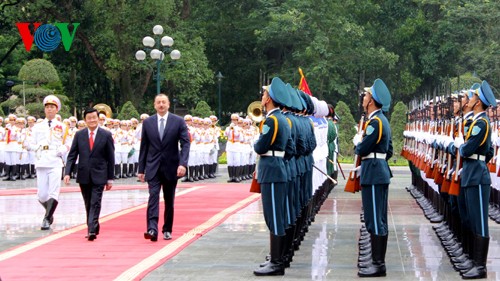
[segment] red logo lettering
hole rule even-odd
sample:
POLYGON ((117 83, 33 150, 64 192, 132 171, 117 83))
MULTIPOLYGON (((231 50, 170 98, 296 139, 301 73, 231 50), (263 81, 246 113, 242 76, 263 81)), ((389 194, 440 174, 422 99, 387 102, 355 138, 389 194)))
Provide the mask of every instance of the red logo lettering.
POLYGON ((36 30, 41 24, 42 23, 33 23, 34 29, 32 34, 29 27, 30 23, 16 23, 18 29, 23 42, 25 47, 29 53, 34 40, 34 34, 36 30))

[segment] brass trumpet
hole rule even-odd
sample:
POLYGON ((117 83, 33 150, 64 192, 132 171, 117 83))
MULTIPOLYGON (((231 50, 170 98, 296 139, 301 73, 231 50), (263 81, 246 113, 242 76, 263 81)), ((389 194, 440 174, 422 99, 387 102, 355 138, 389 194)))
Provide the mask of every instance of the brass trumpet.
POLYGON ((259 101, 253 101, 247 108, 247 114, 253 122, 258 123, 259 123, 264 119, 261 102, 259 101))

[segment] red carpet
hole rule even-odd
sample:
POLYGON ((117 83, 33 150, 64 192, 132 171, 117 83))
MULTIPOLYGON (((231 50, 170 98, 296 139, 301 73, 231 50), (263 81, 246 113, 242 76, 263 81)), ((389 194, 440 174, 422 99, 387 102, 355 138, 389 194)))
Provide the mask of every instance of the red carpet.
MULTIPOLYGON (((0 253, 0 276, 3 281, 18 280, 132 280, 141 278, 173 256, 201 236, 224 221, 227 217, 258 199, 259 195, 249 193, 249 186, 240 184, 221 184, 217 185, 208 184, 179 192, 176 198, 173 239, 168 241, 160 239, 156 242, 152 242, 143 238, 143 233, 146 228, 146 206, 143 205, 101 218, 101 233, 95 241, 90 242, 85 239, 86 227, 82 225, 63 231, 4 252, 0 253)), ((160 216, 160 230, 162 224, 161 211, 160 216)))

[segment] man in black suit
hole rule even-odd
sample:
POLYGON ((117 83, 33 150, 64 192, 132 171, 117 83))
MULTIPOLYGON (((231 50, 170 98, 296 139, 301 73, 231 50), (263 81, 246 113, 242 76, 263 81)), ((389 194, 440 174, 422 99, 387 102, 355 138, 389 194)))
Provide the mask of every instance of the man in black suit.
POLYGON ((76 182, 79 183, 85 206, 87 218, 88 234, 86 237, 89 241, 93 241, 99 233, 99 217, 103 192, 104 188, 109 191, 112 187, 114 175, 114 144, 112 136, 110 132, 104 129, 98 127, 98 113, 96 109, 91 108, 84 111, 84 119, 88 127, 78 131, 75 135, 67 160, 64 182, 69 185, 71 171, 77 159, 79 159, 76 182))
POLYGON ((171 239, 174 211, 174 202, 177 180, 185 175, 188 161, 190 145, 190 141, 186 124, 183 118, 168 112, 170 104, 167 94, 159 94, 155 97, 154 106, 157 113, 143 121, 139 161, 138 177, 141 182, 148 181, 149 195, 147 214, 147 232, 144 233, 144 238, 153 241, 157 241, 158 233, 159 205, 159 196, 162 186, 165 205, 164 218, 164 223, 162 229, 164 239, 167 240, 171 239))

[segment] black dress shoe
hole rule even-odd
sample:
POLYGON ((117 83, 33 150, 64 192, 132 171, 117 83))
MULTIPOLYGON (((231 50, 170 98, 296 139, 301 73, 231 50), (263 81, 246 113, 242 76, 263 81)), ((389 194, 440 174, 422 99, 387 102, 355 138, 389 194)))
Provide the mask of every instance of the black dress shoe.
POLYGON ((172 238, 172 236, 170 232, 164 232, 163 235, 163 239, 166 240, 171 240, 172 238))
POLYGON ((94 233, 89 233, 88 236, 88 241, 92 241, 96 239, 97 237, 98 236, 94 233))
POLYGON ((157 241, 157 233, 154 231, 152 230, 148 230, 150 231, 144 233, 144 237, 145 239, 149 239, 154 242, 157 241))

